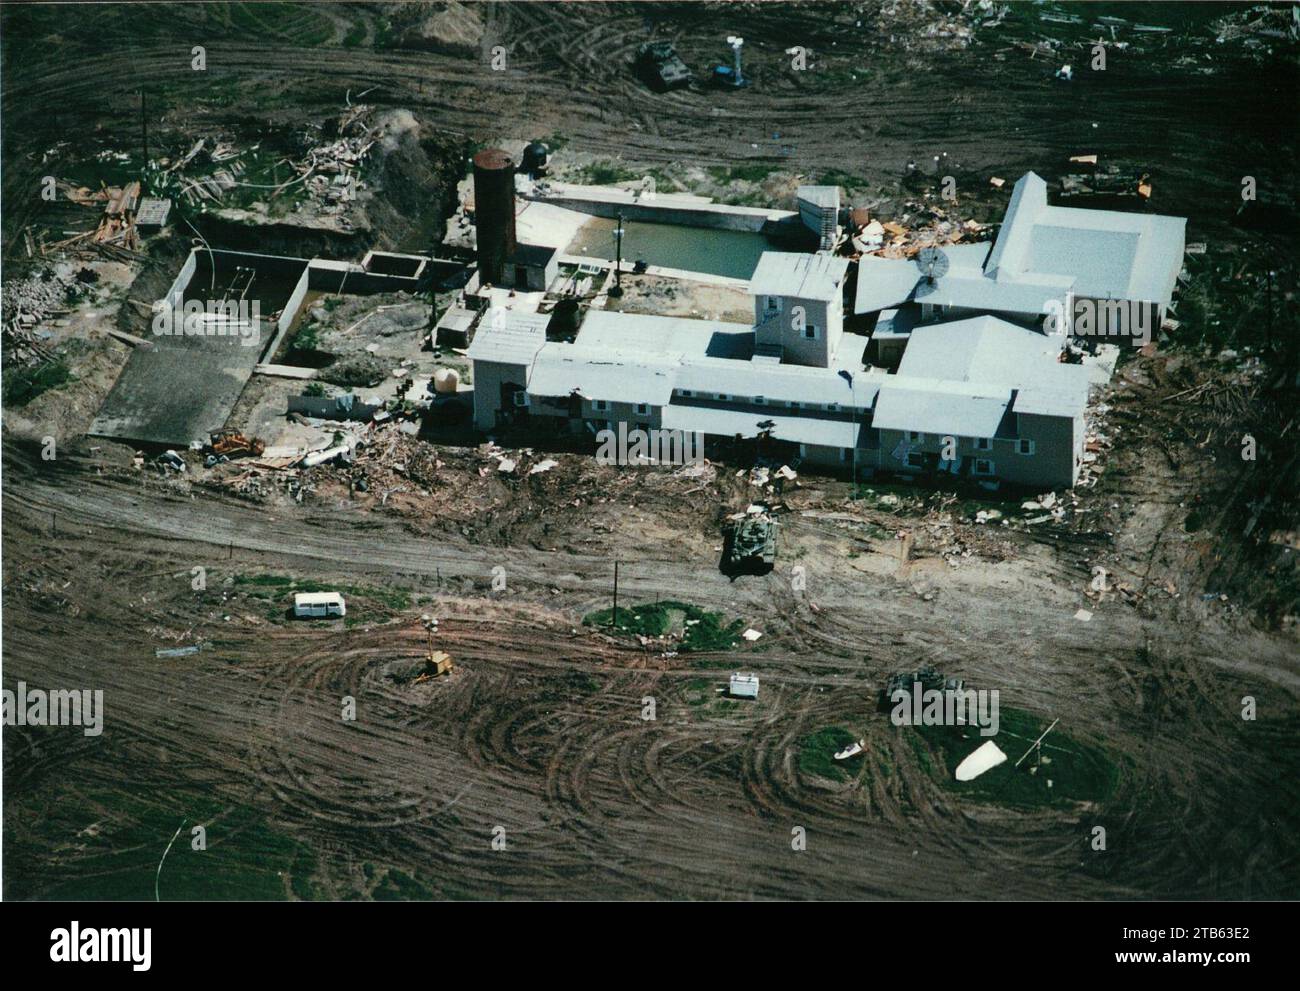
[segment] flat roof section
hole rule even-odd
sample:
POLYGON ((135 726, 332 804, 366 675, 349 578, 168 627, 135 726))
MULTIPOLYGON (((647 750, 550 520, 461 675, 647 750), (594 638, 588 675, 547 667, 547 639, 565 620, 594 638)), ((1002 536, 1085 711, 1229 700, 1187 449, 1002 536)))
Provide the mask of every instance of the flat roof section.
POLYGON ((848 265, 849 259, 830 255, 768 251, 763 253, 750 281, 751 292, 756 295, 775 295, 798 298, 831 301, 840 292, 848 265))

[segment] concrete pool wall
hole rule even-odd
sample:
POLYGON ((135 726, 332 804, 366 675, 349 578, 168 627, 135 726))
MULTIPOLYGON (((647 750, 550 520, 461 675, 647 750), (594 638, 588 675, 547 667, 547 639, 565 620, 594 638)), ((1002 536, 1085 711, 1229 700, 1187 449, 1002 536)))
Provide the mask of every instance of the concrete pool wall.
POLYGON ((523 193, 524 198, 552 204, 599 217, 616 218, 621 212, 626 220, 712 229, 781 235, 802 227, 799 212, 721 204, 704 197, 678 193, 655 193, 611 187, 589 186, 550 182, 523 193))

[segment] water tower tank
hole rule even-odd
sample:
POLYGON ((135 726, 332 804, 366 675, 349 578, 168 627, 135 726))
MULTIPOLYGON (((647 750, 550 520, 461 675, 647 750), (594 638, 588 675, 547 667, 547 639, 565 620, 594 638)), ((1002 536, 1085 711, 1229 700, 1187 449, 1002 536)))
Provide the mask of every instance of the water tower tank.
POLYGON ((453 394, 457 392, 459 381, 459 374, 455 369, 447 368, 438 368, 435 373, 433 382, 435 394, 453 394))
POLYGON ((477 256, 481 283, 501 285, 504 268, 515 251, 516 241, 514 192, 514 162, 507 153, 499 149, 483 149, 474 156, 473 163, 477 256))

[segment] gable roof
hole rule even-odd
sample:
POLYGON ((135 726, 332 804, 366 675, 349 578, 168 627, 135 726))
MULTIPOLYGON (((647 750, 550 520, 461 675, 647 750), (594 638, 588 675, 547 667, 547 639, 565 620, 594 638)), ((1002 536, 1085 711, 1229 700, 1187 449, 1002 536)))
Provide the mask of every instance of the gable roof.
POLYGON ((1104 299, 1130 299, 1169 304, 1182 263, 1186 222, 1185 218, 1047 205, 1046 182, 1030 171, 1016 183, 1006 216, 985 266, 985 274, 994 277, 999 284, 1020 282, 1052 276, 1073 278, 1075 295, 1104 299))
POLYGON ((1011 389, 964 382, 947 381, 931 378, 892 376, 881 386, 877 399, 872 424, 877 429, 916 431, 929 434, 976 437, 993 437, 1011 402, 1011 389))

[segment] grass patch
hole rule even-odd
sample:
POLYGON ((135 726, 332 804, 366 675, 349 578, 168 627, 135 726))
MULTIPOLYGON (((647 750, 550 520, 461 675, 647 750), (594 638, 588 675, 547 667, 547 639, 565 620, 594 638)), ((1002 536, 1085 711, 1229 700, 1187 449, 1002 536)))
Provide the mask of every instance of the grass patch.
POLYGON ((644 174, 613 162, 598 162, 576 169, 572 181, 579 184, 598 185, 610 185, 619 182, 642 179, 644 174))
POLYGON ((859 765, 835 760, 834 754, 855 742, 857 737, 843 726, 831 726, 802 738, 798 744, 798 766, 801 773, 839 781, 849 780, 851 776, 850 769, 859 765))
POLYGON ((157 864, 167 852, 157 887, 161 900, 285 900, 291 894, 305 900, 319 897, 313 878, 317 862, 311 849, 291 836, 270 827, 259 813, 244 807, 229 808, 210 798, 169 794, 166 806, 125 791, 96 791, 60 795, 57 800, 32 798, 42 807, 28 809, 22 821, 40 823, 34 831, 7 835, 6 846, 18 863, 59 864, 61 876, 36 885, 19 872, 6 871, 7 895, 20 899, 110 901, 154 901, 157 864), (201 824, 206 830, 206 850, 193 850, 191 829, 201 824), (184 819, 186 823, 168 852, 166 846, 184 819))
MULTIPOLYGON (((277 607, 271 611, 272 618, 279 617, 291 604, 290 598, 293 593, 301 593, 338 591, 348 599, 357 599, 376 603, 385 609, 395 612, 410 608, 412 602, 410 594, 406 590, 322 582, 308 579, 296 579, 290 576, 271 574, 246 575, 240 574, 234 577, 234 584, 247 594, 257 598, 275 601, 277 607), (279 607, 283 599, 283 610, 279 607)), ((350 612, 346 620, 366 621, 359 617, 354 617, 350 612)))
MULTIPOLYGON (((667 600, 661 602, 622 607, 618 611, 618 632, 643 635, 648 637, 681 636, 677 648, 680 652, 696 652, 729 649, 735 646, 744 627, 743 621, 737 620, 728 623, 722 614, 707 611, 687 603, 667 600)), ((584 625, 600 628, 608 628, 612 625, 613 609, 604 609, 589 614, 583 618, 584 625)))
POLYGON ((710 167, 708 171, 712 178, 721 183, 736 181, 755 182, 763 182, 770 176, 773 170, 770 165, 762 164, 751 164, 726 167, 710 167))
POLYGON ((23 407, 42 393, 72 381, 74 377, 63 359, 59 358, 36 367, 16 367, 5 370, 0 384, 3 406, 23 407))
POLYGON ((982 737, 973 727, 919 726, 909 731, 919 760, 950 789, 969 798, 1017 808, 1064 806, 1081 802, 1102 802, 1112 795, 1119 781, 1119 768, 1102 749, 1068 737, 1057 728, 1043 742, 1041 766, 1031 754, 1017 769, 1012 766, 1051 722, 1023 710, 1001 707, 999 713, 999 733, 993 738, 982 737), (992 739, 1009 756, 1007 761, 970 782, 956 782, 954 772, 960 762, 987 739, 992 739))

